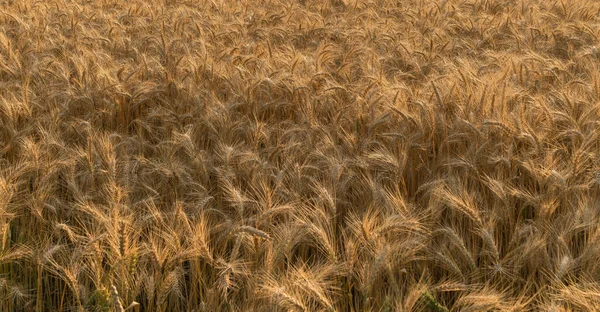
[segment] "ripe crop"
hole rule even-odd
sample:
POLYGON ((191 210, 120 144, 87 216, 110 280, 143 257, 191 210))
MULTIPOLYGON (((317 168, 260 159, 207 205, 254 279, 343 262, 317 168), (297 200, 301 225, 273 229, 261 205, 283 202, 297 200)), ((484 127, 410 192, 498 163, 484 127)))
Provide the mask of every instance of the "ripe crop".
POLYGON ((595 1, 422 0, 198 0, 46 0, 0 1, 0 311, 600 311, 600 30, 600 4, 595 1))

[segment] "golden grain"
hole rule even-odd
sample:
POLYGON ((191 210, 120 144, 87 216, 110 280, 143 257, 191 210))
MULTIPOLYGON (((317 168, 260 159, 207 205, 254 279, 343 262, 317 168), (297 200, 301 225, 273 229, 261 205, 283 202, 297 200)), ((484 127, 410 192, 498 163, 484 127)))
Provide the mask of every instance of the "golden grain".
POLYGON ((572 311, 600 309, 600 212, 600 99, 599 4, 592 1, 478 1, 305 0, 287 1, 128 1, 0 1, 0 311, 288 311, 572 311))

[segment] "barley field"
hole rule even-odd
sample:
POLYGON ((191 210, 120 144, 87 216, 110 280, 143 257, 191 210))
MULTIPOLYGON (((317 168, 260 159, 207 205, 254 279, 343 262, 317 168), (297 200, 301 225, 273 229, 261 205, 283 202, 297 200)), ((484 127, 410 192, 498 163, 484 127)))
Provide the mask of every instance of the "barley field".
POLYGON ((584 0, 402 0, 0 0, 0 311, 600 311, 600 2, 584 0))

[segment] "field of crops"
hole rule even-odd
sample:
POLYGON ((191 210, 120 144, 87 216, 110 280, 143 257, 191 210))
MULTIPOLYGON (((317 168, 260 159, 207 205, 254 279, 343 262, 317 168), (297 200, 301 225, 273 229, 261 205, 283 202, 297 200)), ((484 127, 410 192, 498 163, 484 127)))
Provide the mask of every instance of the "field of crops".
POLYGON ((583 0, 421 0, 0 0, 0 311, 600 311, 600 63, 600 2, 583 0))

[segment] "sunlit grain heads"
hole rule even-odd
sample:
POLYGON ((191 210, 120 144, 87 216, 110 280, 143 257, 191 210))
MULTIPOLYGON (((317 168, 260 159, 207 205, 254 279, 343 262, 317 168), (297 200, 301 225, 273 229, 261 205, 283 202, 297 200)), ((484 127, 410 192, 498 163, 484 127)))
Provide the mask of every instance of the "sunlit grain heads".
POLYGON ((507 301, 504 294, 488 287, 481 287, 481 288, 473 290, 461 296, 457 301, 452 309, 459 309, 462 311, 479 311, 483 310, 492 311, 504 311, 513 307, 512 303, 507 301))
POLYGON ((448 211, 452 213, 457 213, 467 218, 467 219, 475 224, 481 224, 482 220, 480 209, 478 207, 478 199, 475 194, 469 193, 465 186, 462 186, 459 181, 459 184, 455 184, 449 185, 445 183, 438 184, 433 191, 433 203, 437 203, 443 205, 443 208, 449 209, 448 211))
POLYGON ((0 51, 0 310, 183 311, 255 310, 316 311, 474 311, 597 310, 600 242, 598 223, 598 103, 600 89, 594 20, 599 6, 588 1, 546 3, 524 0, 514 7, 497 1, 421 3, 385 1, 301 1, 297 3, 242 1, 236 5, 208 1, 191 6, 175 0, 156 5, 135 0, 72 5, 60 2, 13 1, 2 8, 0 51))
POLYGON ((456 274, 461 278, 466 279, 468 274, 477 268, 475 260, 476 255, 475 255, 470 251, 471 247, 467 243, 465 239, 459 235, 456 230, 449 228, 443 228, 431 234, 439 243, 435 245, 438 246, 437 251, 432 251, 439 262, 449 270, 450 273, 456 274))
POLYGON ((215 283, 216 290, 218 290, 220 295, 226 300, 234 292, 243 287, 244 279, 249 273, 247 269, 247 264, 240 260, 224 261, 226 260, 222 259, 216 259, 215 267, 217 270, 217 277, 215 283))
POLYGON ((261 296, 268 300, 270 304, 275 304, 279 307, 293 311, 308 311, 307 304, 303 302, 304 298, 303 294, 295 292, 295 289, 282 283, 280 278, 273 276, 266 275, 259 292, 261 296))

